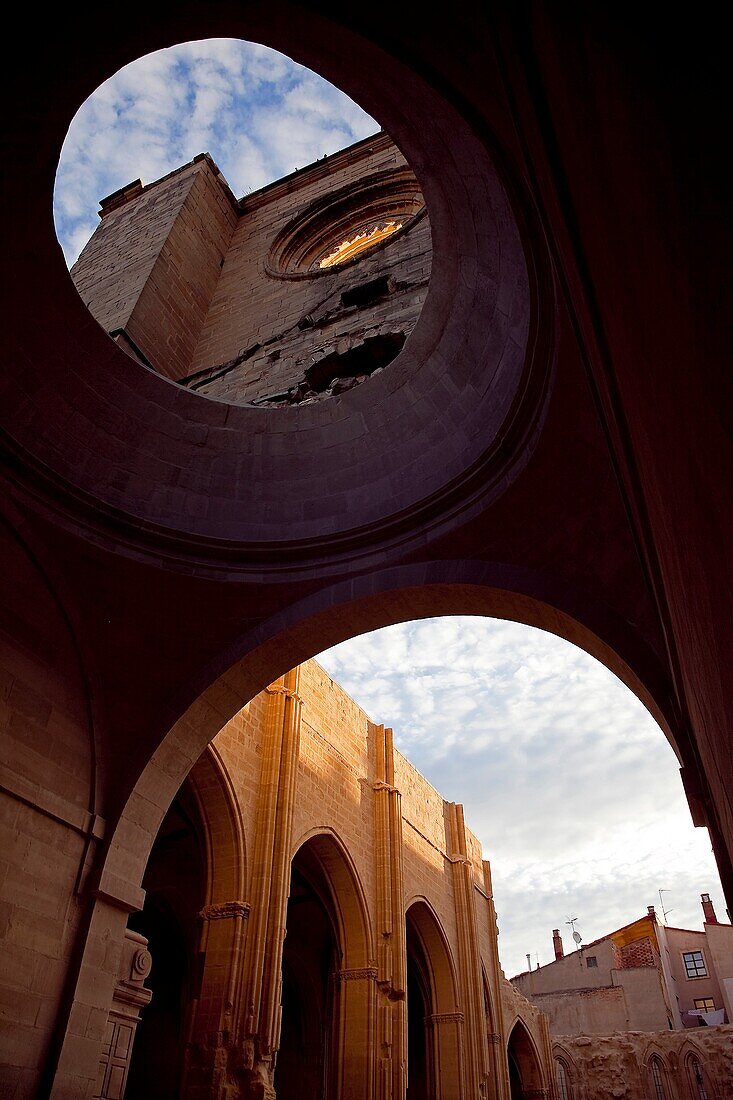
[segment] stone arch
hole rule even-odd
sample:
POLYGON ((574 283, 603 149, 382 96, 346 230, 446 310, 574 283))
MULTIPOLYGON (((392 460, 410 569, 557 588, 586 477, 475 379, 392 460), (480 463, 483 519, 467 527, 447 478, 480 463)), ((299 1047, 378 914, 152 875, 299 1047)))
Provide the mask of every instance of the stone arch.
POLYGON ((207 899, 207 857, 204 820, 190 782, 186 780, 167 812, 151 850, 143 881, 145 901, 141 911, 130 915, 127 934, 146 939, 152 962, 147 984, 152 994, 152 1001, 144 1008, 128 1058, 127 1093, 142 1100, 172 1100, 181 1096, 193 1096, 188 1087, 191 1047, 189 1041, 201 1000, 205 956, 201 914, 207 899))
POLYGON ((696 1044, 687 1038, 680 1052, 679 1059, 681 1074, 681 1084, 683 1080, 691 1100, 712 1100, 716 1094, 714 1084, 708 1071, 704 1054, 696 1044))
POLYGON ((543 1077, 540 1058, 534 1040, 520 1016, 516 1018, 509 1032, 507 1043, 507 1057, 509 1064, 509 1073, 511 1100, 532 1100, 544 1096, 545 1083, 543 1077))
POLYGON ((440 1098, 461 1095, 464 1086, 462 1055, 463 1033, 463 1018, 460 1008, 456 971, 449 945, 439 918, 427 898, 421 897, 411 901, 406 910, 406 939, 408 986, 408 1098, 414 1095, 440 1098), (410 1010, 424 1012, 424 1029, 410 1018, 410 1010), (418 1081, 418 1092, 410 1092, 418 1081))
POLYGON ((242 902, 246 892, 247 875, 245 838, 239 805, 227 770, 216 746, 210 743, 190 772, 188 781, 200 813, 207 852, 207 906, 219 906, 232 902, 242 902))
MULTIPOLYGON (((192 1100, 211 1095, 218 1068, 228 1059, 240 1008, 241 963, 249 908, 244 899, 246 887, 245 843, 240 811, 228 772, 215 745, 209 745, 187 776, 163 824, 166 835, 156 839, 144 881, 148 896, 142 913, 129 919, 137 932, 158 937, 150 943, 153 961, 151 984, 161 963, 163 976, 162 1001, 171 1001, 171 952, 178 951, 176 966, 182 975, 179 1034, 185 1036, 185 1044, 152 1074, 174 1082, 176 1094, 192 1100), (159 853, 158 839, 176 862, 184 862, 192 875, 191 894, 199 897, 192 913, 166 896, 170 889, 170 859, 159 853), (189 835, 185 861, 180 850, 170 846, 186 829, 189 835)), ((162 1041, 157 1036, 166 1037, 168 1016, 161 1015, 161 996, 154 991, 152 1007, 144 1010, 137 1040, 146 1053, 133 1048, 131 1062, 131 1089, 137 1093, 146 1088, 161 1088, 144 1072, 143 1061, 154 1065, 162 1041)))
POLYGON ((642 1062, 645 1078, 650 1097, 654 1100, 674 1100, 674 1095, 672 1091, 671 1079, 668 1061, 664 1053, 656 1043, 650 1043, 645 1050, 642 1062))
POLYGON ((359 874, 350 852, 336 831, 329 827, 310 830, 293 846, 293 859, 306 848, 315 854, 322 868, 332 896, 340 943, 342 947, 344 968, 357 969, 371 966, 374 958, 373 938, 366 894, 359 874))
POLYGON ((496 1011, 493 999, 491 993, 491 988, 487 972, 483 962, 481 967, 482 979, 482 984, 484 1011, 486 1019, 486 1029, 488 1034, 492 1035, 496 1033, 496 1011))
POLYGON ((575 1100, 576 1094, 577 1067, 572 1056, 561 1043, 552 1043, 553 1072, 558 1100, 575 1100))
POLYGON ((460 1012, 456 971, 449 943, 437 913, 426 897, 420 896, 410 901, 406 909, 406 919, 411 924, 425 951, 430 967, 429 975, 432 997, 436 1013, 448 1013, 460 1012))
MULTIPOLYGON (((314 1008, 316 1000, 320 1001, 323 1035, 312 1037, 321 1052, 325 1096, 330 1100, 343 1096, 367 1099, 371 1094, 373 1052, 368 1043, 375 1011, 376 978, 370 922, 362 884, 350 853, 333 829, 317 829, 311 831, 295 845, 292 859, 291 888, 283 962, 284 991, 281 1041, 287 1041, 289 1022, 287 1014, 289 979, 294 989, 304 983, 311 992, 320 984, 320 999, 309 996, 302 999, 314 1008), (320 975, 311 965, 310 974, 302 956, 306 954, 316 926, 320 924, 322 941, 327 944, 328 934, 322 916, 331 927, 332 941, 327 976, 323 972, 323 958, 320 975), (297 937, 297 906, 304 899, 298 895, 299 889, 308 905, 308 889, 312 892, 310 907, 317 918, 320 904, 321 919, 312 920, 301 939, 306 950, 297 952, 295 958, 288 958, 288 937, 297 937)), ((280 1095, 281 1082, 276 1069, 275 1084, 280 1095)), ((286 1086, 287 1095, 298 1094, 297 1082, 295 1091, 286 1086)), ((281 1047, 282 1061, 288 1055, 281 1047)))
POLYGON ((303 600, 249 634, 244 635, 191 685, 187 700, 180 700, 181 716, 163 736, 128 800, 110 848, 108 863, 119 857, 143 869, 145 857, 138 828, 134 830, 134 843, 128 846, 125 817, 149 818, 156 810, 161 817, 186 775, 211 740, 239 709, 276 677, 322 650, 355 635, 411 619, 457 614, 484 615, 532 625, 567 639, 598 659, 633 691, 660 725, 680 759, 681 753, 665 680, 657 660, 627 623, 619 622, 610 611, 589 594, 569 600, 567 587, 543 575, 494 564, 455 561, 390 569, 338 585, 303 600))
MULTIPOLYGON (((123 937, 126 914, 141 906, 140 882, 155 835, 173 797, 209 742, 250 699, 278 676, 323 649, 356 634, 409 619, 451 614, 481 614, 533 625, 566 638, 600 660, 631 688, 657 719, 675 747, 674 727, 665 678, 657 661, 632 628, 587 594, 569 593, 566 585, 553 583, 551 576, 495 564, 451 561, 415 566, 399 566, 330 587, 300 601, 240 638, 192 682, 177 707, 180 717, 158 737, 158 746, 138 778, 112 831, 100 873, 99 886, 87 936, 86 950, 91 958, 99 958, 98 944, 123 937)), ((115 977, 113 966, 102 962, 92 987, 85 982, 84 997, 106 1012, 111 1000, 115 977)))
POLYGON ((246 847, 240 811, 228 772, 216 747, 210 744, 192 769, 186 782, 188 793, 198 810, 206 856, 206 899, 200 914, 200 935, 198 951, 198 985, 195 1002, 191 1007, 190 1036, 187 1044, 183 1094, 192 1100, 209 1096, 220 1067, 231 1057, 236 1022, 241 1014, 241 959, 243 955, 249 910, 246 900, 246 847))

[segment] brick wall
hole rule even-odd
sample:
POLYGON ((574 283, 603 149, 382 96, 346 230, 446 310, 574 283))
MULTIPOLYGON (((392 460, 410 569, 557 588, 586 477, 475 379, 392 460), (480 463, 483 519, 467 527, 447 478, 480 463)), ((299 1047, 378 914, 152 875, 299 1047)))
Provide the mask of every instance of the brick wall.
POLYGON ((657 966, 658 955, 649 937, 644 937, 618 949, 618 968, 657 966))

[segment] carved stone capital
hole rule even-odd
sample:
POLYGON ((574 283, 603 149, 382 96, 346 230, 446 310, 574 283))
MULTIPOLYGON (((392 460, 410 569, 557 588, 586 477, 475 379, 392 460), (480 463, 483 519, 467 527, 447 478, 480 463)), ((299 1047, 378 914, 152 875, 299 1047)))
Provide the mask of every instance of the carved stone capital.
POLYGON ((345 969, 337 971, 334 976, 337 981, 354 981, 363 980, 376 981, 377 975, 377 967, 365 967, 363 968, 345 969))
POLYGON ((497 1033, 487 1033, 487 1042, 491 1044, 498 1045, 502 1044, 502 1037, 497 1033))
POLYGON ((302 697, 296 692, 289 688, 279 685, 271 685, 264 689, 266 694, 273 695, 282 695, 295 701, 301 703, 303 702, 302 697))
POLYGON ((199 914, 201 918, 208 921, 226 919, 234 919, 238 918, 245 919, 249 916, 250 906, 248 903, 241 901, 232 901, 210 905, 203 908, 199 914))
POLYGON ((426 1017, 427 1020, 436 1024, 449 1023, 457 1023, 462 1024, 465 1018, 463 1012, 454 1012, 452 1013, 444 1013, 432 1014, 426 1017))
POLYGON ((384 791, 388 793, 399 794, 399 790, 394 786, 383 781, 378 781, 372 784, 372 788, 375 792, 384 791))

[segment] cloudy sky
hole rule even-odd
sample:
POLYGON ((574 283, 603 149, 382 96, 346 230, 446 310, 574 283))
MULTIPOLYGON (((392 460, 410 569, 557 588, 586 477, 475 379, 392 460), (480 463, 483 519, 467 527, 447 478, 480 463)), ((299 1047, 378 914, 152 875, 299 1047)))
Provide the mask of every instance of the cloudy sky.
POLYGON ((397 625, 345 642, 317 658, 374 720, 393 726, 397 746, 447 799, 465 804, 467 825, 477 834, 491 863, 500 931, 500 955, 507 977, 525 969, 527 951, 542 964, 553 960, 551 930, 560 927, 567 952, 573 944, 566 920, 574 916, 585 943, 645 914, 648 905, 658 905, 660 888, 671 925, 701 929, 700 892, 710 892, 720 920, 726 918, 721 886, 706 829, 693 828, 674 754, 660 729, 636 697, 601 664, 571 644, 539 630, 498 620, 451 617, 397 625))
MULTIPOLYGON (((393 726, 399 746, 446 798, 465 803, 469 826, 478 834, 493 867, 503 964, 508 976, 526 967, 526 952, 544 962, 551 960, 551 928, 560 927, 571 944, 565 921, 574 915, 586 942, 643 914, 662 888, 671 923, 700 927, 699 893, 709 890, 723 918, 724 904, 706 830, 692 828, 672 750, 644 708, 605 668, 569 644, 532 629, 497 621, 465 618, 427 621, 394 627, 348 642, 321 656, 321 662, 374 719, 393 726)), ((70 264, 95 228, 99 199, 136 178, 153 181, 203 151, 210 151, 236 194, 243 194, 378 130, 377 124, 341 92, 285 57, 257 44, 221 40, 186 44, 137 61, 108 80, 79 110, 62 150, 55 193, 55 226, 70 264)))
POLYGON ((56 183, 54 209, 57 233, 68 263, 72 264, 96 226, 99 200, 138 177, 149 183, 203 152, 210 152, 236 195, 242 195, 377 131, 379 127, 360 107, 332 85, 283 55, 260 45, 232 40, 212 40, 185 44, 152 54, 129 65, 109 79, 79 108, 62 149, 56 183))

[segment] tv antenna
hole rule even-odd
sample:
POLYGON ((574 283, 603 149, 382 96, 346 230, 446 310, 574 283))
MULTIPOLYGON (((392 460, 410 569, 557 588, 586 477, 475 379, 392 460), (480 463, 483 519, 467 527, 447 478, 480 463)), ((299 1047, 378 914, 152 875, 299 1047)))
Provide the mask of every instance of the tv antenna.
POLYGON ((568 918, 565 923, 571 927, 572 933, 572 937, 577 946, 582 942, 582 937, 580 933, 574 928, 575 922, 579 919, 576 917, 572 918, 568 918))
MULTIPOLYGON (((576 917, 566 919, 566 923, 572 928, 572 937, 576 945, 577 950, 580 949, 582 941, 582 936, 575 928, 575 922, 579 919, 576 917)), ((579 950, 579 962, 582 968, 582 952, 579 950)))
POLYGON ((660 905, 664 922, 666 923, 666 919, 668 914, 675 910, 672 909, 665 909, 663 899, 663 893, 672 892, 667 889, 659 889, 658 892, 660 900, 660 905))

